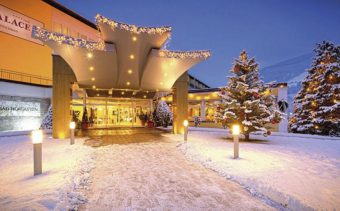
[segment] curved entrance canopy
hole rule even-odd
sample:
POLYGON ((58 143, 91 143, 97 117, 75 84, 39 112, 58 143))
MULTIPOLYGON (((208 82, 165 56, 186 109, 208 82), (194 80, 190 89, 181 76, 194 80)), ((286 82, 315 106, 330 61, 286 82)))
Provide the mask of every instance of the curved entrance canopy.
POLYGON ((100 38, 98 42, 94 42, 67 36, 57 33, 48 31, 38 27, 34 27, 33 33, 33 37, 40 39, 47 45, 53 49, 54 53, 60 55, 70 66, 73 70, 80 88, 88 89, 121 91, 136 90, 140 90, 153 92, 162 91, 169 91, 177 79, 184 73, 196 64, 207 59, 210 55, 210 51, 194 51, 190 52, 170 51, 163 48, 164 44, 168 41, 171 33, 171 27, 141 27, 121 23, 111 20, 100 15, 96 15, 96 20, 100 34, 100 38))

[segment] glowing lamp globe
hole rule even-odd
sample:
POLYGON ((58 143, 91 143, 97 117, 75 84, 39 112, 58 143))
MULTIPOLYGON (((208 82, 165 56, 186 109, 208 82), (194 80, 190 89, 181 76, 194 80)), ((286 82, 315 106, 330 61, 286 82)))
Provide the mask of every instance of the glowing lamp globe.
POLYGON ((235 135, 239 135, 240 133, 240 126, 236 124, 234 125, 232 125, 232 134, 235 135))
POLYGON ((187 127, 189 123, 188 120, 184 120, 183 123, 184 127, 187 127))
POLYGON ((31 137, 32 139, 32 143, 35 144, 42 143, 43 138, 43 134, 42 130, 36 130, 32 131, 31 137))
POLYGON ((75 129, 76 125, 75 122, 72 121, 72 123, 71 121, 69 125, 70 129, 75 129))

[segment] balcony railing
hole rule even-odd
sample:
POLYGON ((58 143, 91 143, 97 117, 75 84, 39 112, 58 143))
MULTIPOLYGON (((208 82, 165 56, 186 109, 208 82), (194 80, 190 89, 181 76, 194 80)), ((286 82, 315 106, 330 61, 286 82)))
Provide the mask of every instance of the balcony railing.
POLYGON ((14 71, 2 69, 0 69, 0 79, 5 80, 18 82, 22 83, 38 85, 47 86, 52 86, 52 79, 48 78, 41 77, 36 75, 28 74, 14 71))

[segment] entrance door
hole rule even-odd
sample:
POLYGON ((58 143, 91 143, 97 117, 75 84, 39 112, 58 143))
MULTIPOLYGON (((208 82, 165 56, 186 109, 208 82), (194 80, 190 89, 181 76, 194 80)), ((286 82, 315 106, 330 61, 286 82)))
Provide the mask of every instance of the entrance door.
MULTIPOLYGON (((88 98, 86 104, 87 111, 88 117, 91 121, 90 128, 101 128, 124 127, 138 127, 142 126, 143 120, 143 115, 151 115, 151 100, 124 100, 108 98, 104 99, 88 98)), ((72 110, 76 111, 79 115, 78 116, 78 120, 80 121, 83 114, 83 105, 78 102, 77 100, 73 100, 72 106, 72 110)))

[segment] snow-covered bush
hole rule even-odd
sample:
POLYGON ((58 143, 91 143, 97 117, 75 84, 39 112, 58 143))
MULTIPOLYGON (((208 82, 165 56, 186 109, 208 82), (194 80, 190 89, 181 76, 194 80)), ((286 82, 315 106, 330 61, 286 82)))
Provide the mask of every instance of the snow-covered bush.
POLYGON ((157 103, 157 105, 154 114, 154 118, 153 118, 156 125, 157 126, 162 126, 166 127, 170 124, 172 123, 173 116, 171 111, 169 107, 165 101, 161 100, 157 103))
POLYGON ((48 109, 48 111, 45 115, 42 121, 40 128, 43 129, 52 129, 53 124, 52 123, 52 113, 53 115, 52 111, 53 113, 52 108, 52 104, 51 104, 48 109))

